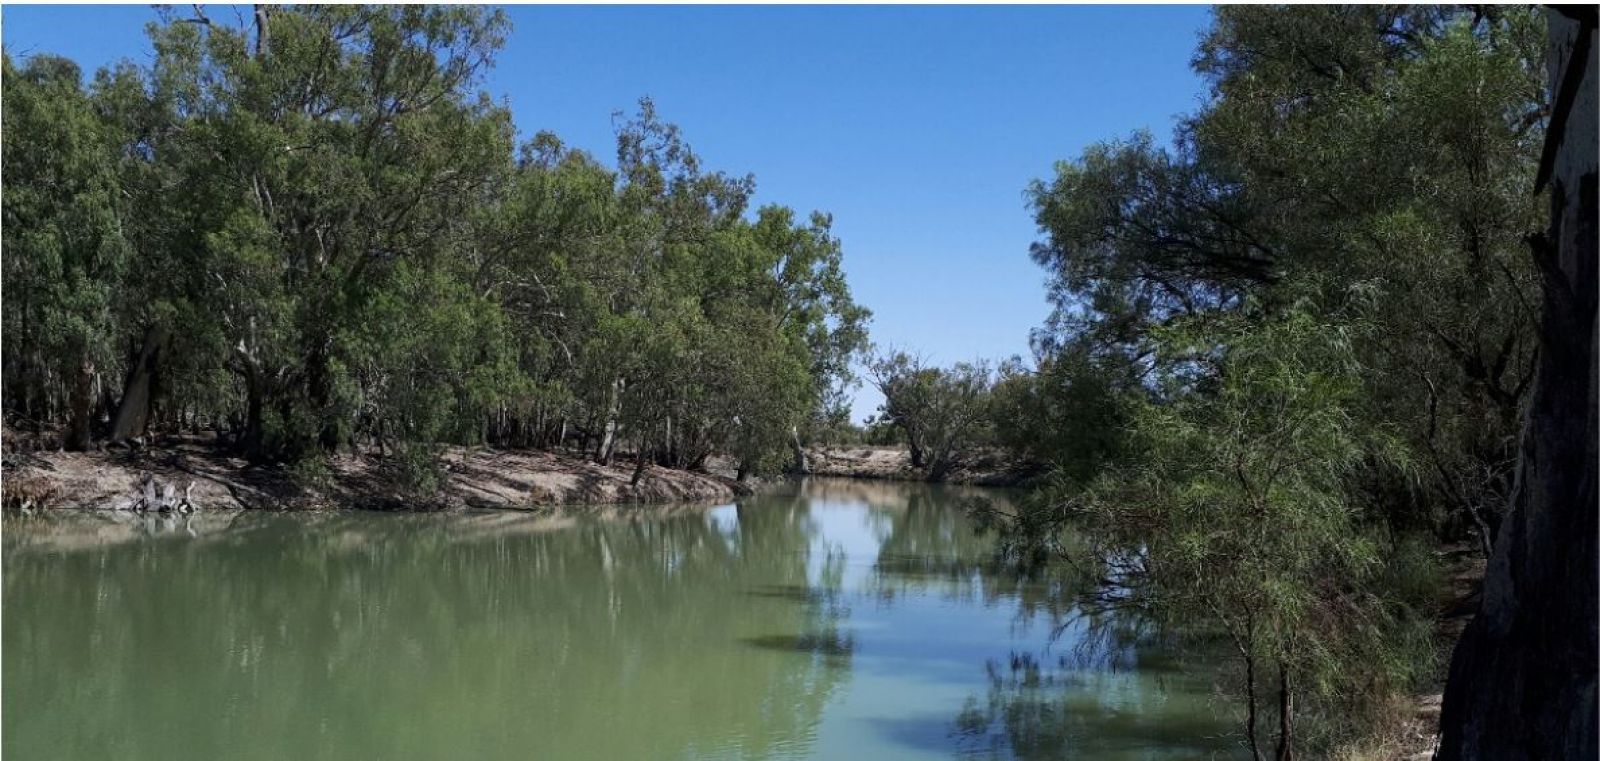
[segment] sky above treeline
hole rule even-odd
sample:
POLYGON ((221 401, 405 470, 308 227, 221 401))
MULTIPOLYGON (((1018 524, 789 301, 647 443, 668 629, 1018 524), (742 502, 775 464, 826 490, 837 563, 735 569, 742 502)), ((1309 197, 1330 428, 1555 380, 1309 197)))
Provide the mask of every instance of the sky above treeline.
MULTIPOLYGON (((1037 232, 1022 193, 1031 179, 1049 177, 1055 161, 1074 158, 1089 144, 1146 129, 1166 140, 1179 116, 1195 109, 1206 87, 1188 64, 1210 14, 1207 6, 968 6, 516 6, 507 8, 513 31, 482 88, 508 102, 523 138, 545 130, 614 164, 613 115, 649 95, 663 118, 678 124, 707 167, 757 177, 757 201, 832 213, 856 299, 875 311, 870 333, 877 346, 909 349, 936 363, 1029 354, 1028 334, 1047 314, 1043 273, 1027 256, 1037 232)), ((13 59, 49 52, 75 59, 88 73, 122 58, 147 65, 151 54, 143 27, 158 17, 150 6, 6 6, 0 10, 0 37, 13 59)), ((243 24, 250 15, 246 7, 204 6, 214 23, 243 24)), ((871 415, 882 398, 867 386, 857 390, 855 419, 871 415)))

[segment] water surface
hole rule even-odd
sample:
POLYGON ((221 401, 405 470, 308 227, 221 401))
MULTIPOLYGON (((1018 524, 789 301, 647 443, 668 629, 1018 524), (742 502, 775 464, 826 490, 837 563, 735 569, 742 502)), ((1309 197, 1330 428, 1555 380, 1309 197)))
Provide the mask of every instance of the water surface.
POLYGON ((980 492, 905 484, 815 480, 802 487, 713 508, 626 508, 581 513, 323 514, 211 513, 180 520, 105 514, 7 515, 4 527, 3 753, 16 759, 540 759, 1041 758, 1149 759, 1237 757, 1233 722, 1211 703, 1204 675, 1183 672, 1159 650, 1095 636, 1071 619, 1060 588, 990 569, 990 542, 976 534, 958 503, 980 492))

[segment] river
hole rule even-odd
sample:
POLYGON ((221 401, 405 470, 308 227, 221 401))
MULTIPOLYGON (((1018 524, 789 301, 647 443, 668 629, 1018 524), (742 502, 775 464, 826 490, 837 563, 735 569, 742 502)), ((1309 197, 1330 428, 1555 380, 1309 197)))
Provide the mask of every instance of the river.
POLYGON ((723 507, 595 509, 560 513, 478 512, 426 514, 232 512, 173 519, 85 512, 5 517, 2 753, 13 759, 823 759, 1026 758, 1144 759, 1238 757, 1236 721, 1210 699, 1208 678, 1182 669, 1160 649, 1090 634, 1052 581, 1025 580, 990 567, 991 542, 976 532, 961 506, 970 497, 1005 499, 1003 493, 883 482, 814 480, 723 507))

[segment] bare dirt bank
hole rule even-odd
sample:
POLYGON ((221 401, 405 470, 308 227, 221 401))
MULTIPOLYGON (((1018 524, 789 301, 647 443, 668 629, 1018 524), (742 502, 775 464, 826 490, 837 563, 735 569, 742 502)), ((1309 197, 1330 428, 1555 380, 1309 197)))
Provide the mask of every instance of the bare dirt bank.
MULTIPOLYGON (((902 447, 849 446, 824 446, 807 449, 807 457, 811 473, 818 476, 909 481, 929 481, 927 471, 912 467, 909 452, 902 447)), ((1037 470, 994 451, 973 452, 945 476, 943 482, 986 486, 1021 486, 1037 475, 1037 470)))
POLYGON ((444 509, 458 507, 529 509, 555 505, 726 501, 750 491, 749 487, 719 475, 649 467, 635 486, 633 464, 604 466, 575 457, 550 452, 455 448, 444 454, 445 478, 437 494, 422 499, 402 491, 386 461, 373 455, 343 455, 332 458, 326 474, 309 484, 277 466, 255 466, 203 444, 181 443, 136 451, 7 453, 0 485, 6 507, 164 511, 248 509, 444 509))

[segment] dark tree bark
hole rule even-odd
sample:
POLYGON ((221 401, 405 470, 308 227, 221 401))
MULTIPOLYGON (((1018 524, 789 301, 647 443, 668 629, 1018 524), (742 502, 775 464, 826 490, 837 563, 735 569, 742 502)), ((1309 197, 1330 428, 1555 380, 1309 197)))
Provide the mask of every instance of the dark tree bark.
POLYGON ((630 479, 630 487, 636 488, 639 484, 647 468, 649 461, 646 448, 641 443, 637 448, 635 455, 635 467, 632 475, 630 479))
POLYGON ((125 440, 142 434, 146 427, 152 406, 155 378, 161 352, 169 336, 166 329, 158 326, 153 326, 146 330, 140 349, 131 366, 124 387, 124 392, 113 421, 109 439, 113 442, 125 440))
POLYGON ((93 395, 92 390, 95 370, 93 362, 86 357, 74 368, 69 427, 65 443, 67 449, 75 451, 84 451, 90 448, 91 441, 91 416, 93 405, 93 395))
POLYGON ((1258 725, 1255 666, 1255 656, 1247 649, 1241 648, 1246 670, 1246 695, 1247 705, 1246 734, 1251 752, 1251 756, 1254 761, 1262 761, 1263 758, 1258 737, 1258 725))
POLYGON ((261 373, 251 365, 245 369, 246 411, 243 430, 237 443, 239 451, 250 459, 258 459, 264 455, 264 392, 261 373))
POLYGON ((1293 742, 1293 724, 1294 710, 1293 692, 1290 679, 1290 671, 1287 663, 1279 661, 1279 704, 1278 708, 1279 724, 1279 735, 1276 756, 1276 761, 1292 761, 1294 757, 1293 742))
POLYGON ((306 362, 307 396, 313 412, 322 422, 318 429, 317 444, 324 452, 333 453, 341 440, 339 418, 332 413, 333 383, 329 354, 329 340, 324 339, 316 342, 308 353, 306 362))
POLYGON ((1600 750, 1596 719, 1597 650, 1600 646, 1600 576, 1597 572, 1597 339, 1597 189, 1596 6, 1570 6, 1549 10, 1549 68, 1553 106, 1538 182, 1550 188, 1552 215, 1549 233, 1529 241, 1541 275, 1544 299, 1537 376, 1524 423, 1517 474, 1510 507, 1497 538, 1484 583, 1480 610, 1456 647, 1443 701, 1439 760, 1595 759, 1600 750))

